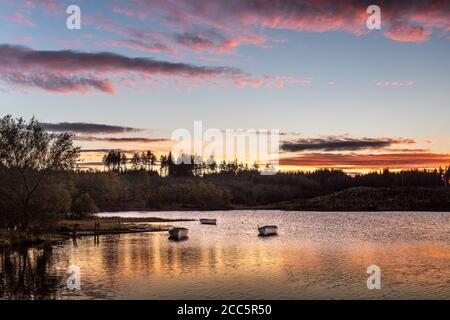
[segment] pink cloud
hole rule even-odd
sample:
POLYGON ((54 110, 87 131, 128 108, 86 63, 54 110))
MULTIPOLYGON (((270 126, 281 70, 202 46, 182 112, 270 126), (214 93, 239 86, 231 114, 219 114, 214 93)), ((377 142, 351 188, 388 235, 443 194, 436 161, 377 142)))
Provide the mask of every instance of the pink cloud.
POLYGON ((426 29, 421 26, 415 26, 404 24, 405 25, 394 26, 384 32, 385 36, 393 40, 404 42, 422 42, 428 39, 432 32, 431 29, 426 29))
POLYGON ((32 88, 55 92, 86 92, 92 90, 97 90, 111 94, 115 92, 110 79, 120 77, 130 79, 129 83, 140 81, 142 83, 150 77, 165 77, 171 79, 182 79, 196 81, 234 80, 250 76, 238 69, 224 66, 211 67, 180 63, 175 63, 145 58, 131 58, 121 55, 106 52, 100 53, 88 53, 68 50, 60 51, 38 51, 24 47, 5 45, 0 45, 0 81, 9 87, 32 88))
POLYGON ((23 44, 28 44, 32 42, 33 40, 34 39, 30 36, 26 35, 21 35, 23 36, 18 36, 13 39, 18 43, 23 44))
MULTIPOLYGON (((166 24, 174 27, 205 26, 228 32, 232 31, 241 34, 248 32, 252 28, 287 29, 298 31, 323 32, 330 31, 342 31, 357 35, 367 34, 366 21, 368 16, 366 9, 372 2, 368 0, 356 1, 334 0, 321 0, 317 1, 299 0, 272 1, 264 0, 171 0, 134 0, 133 5, 121 10, 115 9, 117 13, 121 11, 128 16, 143 16, 142 12, 151 12, 153 17, 163 20, 166 24)), ((449 22, 450 7, 447 0, 431 0, 400 2, 383 0, 376 3, 382 10, 382 26, 384 35, 390 39, 397 41, 421 42, 428 38, 433 29, 441 29, 447 33, 449 29, 449 22)))
POLYGON ((138 40, 130 39, 126 39, 124 40, 115 40, 97 41, 95 44, 102 47, 126 47, 134 50, 155 53, 164 52, 173 52, 170 48, 163 44, 159 43, 154 43, 150 44, 138 40))
POLYGON ((39 9, 43 12, 47 14, 53 14, 51 15, 61 14, 65 14, 65 11, 67 6, 68 5, 63 2, 58 0, 16 0, 20 5, 23 8, 28 10, 39 9))
POLYGON ((380 80, 376 80, 375 83, 377 86, 390 87, 407 87, 415 85, 413 80, 396 80, 392 81, 380 80))
MULTIPOLYGON (((160 47, 162 52, 166 52, 172 55, 176 54, 178 48, 190 50, 198 52, 207 52, 223 54, 228 54, 233 53, 235 48, 241 45, 251 45, 266 46, 267 39, 266 35, 247 31, 236 33, 229 35, 220 30, 209 28, 200 28, 188 27, 182 30, 176 30, 173 32, 166 32, 156 31, 149 29, 139 29, 120 25, 108 18, 97 14, 94 18, 100 30, 105 30, 112 33, 129 38, 127 41, 138 41, 143 44, 148 44, 160 47)), ((124 45, 130 48, 129 44, 124 43, 124 40, 113 40, 117 42, 109 41, 104 45, 115 46, 124 45)), ((142 45, 139 51, 149 51, 144 49, 142 45)), ((128 15, 131 9, 127 9, 128 15)), ((119 9, 115 12, 121 12, 119 9)))
POLYGON ((236 47, 243 45, 257 45, 262 46, 267 42, 267 38, 265 35, 257 34, 251 34, 235 35, 234 38, 221 34, 208 32, 210 33, 203 36, 202 32, 185 32, 181 34, 175 34, 173 37, 177 44, 195 51, 206 51, 225 54, 228 53, 232 53, 236 47))
POLYGON ((267 88, 274 87, 278 89, 284 88, 288 84, 307 85, 311 84, 311 79, 302 79, 294 77, 287 76, 266 75, 257 79, 245 78, 241 78, 234 81, 239 88, 243 88, 249 85, 255 88, 265 87, 267 88))
POLYGON ((84 34, 80 37, 83 38, 88 39, 92 39, 96 37, 92 34, 86 33, 88 34, 84 34))
POLYGON ((95 90, 114 95, 115 89, 112 81, 128 86, 137 88, 141 85, 152 84, 161 80, 168 80, 175 84, 187 84, 190 89, 206 83, 214 85, 222 84, 228 81, 239 87, 251 86, 255 88, 282 88, 289 84, 307 85, 311 84, 311 79, 303 79, 290 76, 266 75, 260 78, 254 78, 249 74, 239 69, 225 66, 198 66, 190 64, 169 62, 147 58, 133 58, 108 52, 92 53, 68 50, 58 51, 39 51, 24 47, 5 45, 0 45, 0 81, 8 87, 24 89, 28 88, 61 93, 74 92, 86 93, 95 90))
POLYGON ((35 25, 31 20, 20 13, 14 13, 12 14, 6 15, 0 14, 0 17, 5 20, 11 21, 28 27, 35 27, 35 25))
POLYGON ((132 38, 136 38, 142 40, 153 41, 157 41, 161 42, 167 39, 166 35, 160 32, 156 32, 151 30, 141 30, 131 27, 120 25, 114 21, 100 14, 93 15, 95 16, 83 15, 93 22, 91 24, 95 24, 98 30, 107 31, 115 34, 132 38))
POLYGON ((80 37, 72 39, 60 39, 59 42, 64 48, 80 48, 84 47, 84 44, 80 37))
POLYGON ((450 161, 450 154, 441 153, 411 152, 403 151, 399 153, 366 154, 350 153, 351 154, 337 153, 306 153, 285 157, 280 159, 280 165, 289 166, 295 166, 319 168, 332 168, 355 169, 405 168, 433 168, 445 165, 450 161))
POLYGON ((134 10, 133 8, 129 8, 121 6, 112 6, 111 9, 112 12, 125 15, 126 16, 133 17, 137 17, 141 20, 145 20, 147 17, 147 12, 143 11, 134 10))

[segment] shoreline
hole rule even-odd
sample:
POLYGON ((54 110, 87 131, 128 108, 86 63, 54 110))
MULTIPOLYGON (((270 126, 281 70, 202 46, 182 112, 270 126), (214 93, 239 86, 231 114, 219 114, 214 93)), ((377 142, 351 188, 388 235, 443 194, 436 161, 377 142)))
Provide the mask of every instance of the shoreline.
MULTIPOLYGON (((65 220, 58 222, 58 231, 52 230, 39 233, 19 231, 10 231, 0 230, 0 249, 4 249, 27 246, 41 246, 56 245, 61 242, 73 239, 72 229, 76 223, 79 228, 76 234, 76 238, 91 236, 140 233, 161 232, 167 232, 172 226, 170 224, 164 225, 159 225, 162 223, 179 222, 188 221, 186 222, 197 221, 197 219, 172 219, 156 217, 138 217, 134 218, 124 217, 92 217, 92 218, 80 220, 65 220), (100 229, 97 231, 92 227, 96 222, 100 222, 100 229)), ((264 211, 268 210, 310 212, 322 213, 323 212, 333 212, 337 213, 348 212, 372 213, 395 212, 425 212, 450 214, 450 210, 445 211, 439 210, 434 211, 430 210, 299 210, 295 209, 291 210, 271 208, 251 207, 241 207, 229 209, 199 210, 191 208, 187 209, 165 210, 143 210, 121 211, 107 211, 110 212, 136 212, 149 213, 165 211, 170 212, 181 211, 223 211, 246 210, 250 211, 255 210, 264 211)))
MULTIPOLYGON (((372 213, 395 212, 421 212, 444 213, 450 213, 450 207, 448 210, 419 209, 403 209, 405 210, 397 209, 368 210, 350 209, 322 210, 316 209, 306 209, 288 208, 273 206, 275 207, 267 206, 259 206, 245 207, 238 206, 230 208, 216 208, 212 209, 194 208, 158 209, 129 209, 111 210, 104 212, 98 212, 101 213, 117 213, 121 212, 123 213, 136 212, 143 213, 172 212, 190 212, 194 211, 199 212, 215 212, 238 211, 268 211, 305 212, 330 213, 334 212, 339 213, 347 212, 358 213, 358 212, 365 213, 372 213)), ((178 221, 191 221, 182 219, 178 221)))
MULTIPOLYGON (((222 206, 215 205, 209 208, 195 206, 188 204, 172 204, 166 207, 162 206, 158 208, 127 207, 115 208, 100 208, 102 213, 129 212, 133 211, 155 213, 163 211, 172 212, 197 211, 201 212, 243 210, 255 211, 260 210, 269 210, 315 212, 364 212, 368 213, 387 212, 437 212, 446 213, 450 212, 450 189, 408 188, 380 188, 358 187, 311 198, 305 198, 268 204, 252 205, 231 204, 222 206)), ((67 219, 54 222, 53 226, 48 228, 38 225, 33 226, 37 231, 24 232, 0 230, 0 247, 8 247, 14 245, 49 243, 70 238, 76 224, 78 224, 76 231, 79 236, 90 236, 98 234, 110 234, 167 231, 169 226, 160 225, 165 223, 185 221, 192 221, 192 219, 167 219, 153 216, 132 218, 128 217, 93 217, 84 219, 72 220, 67 219), (101 224, 100 229, 96 230, 94 225, 97 221, 101 224)))
POLYGON ((137 207, 103 208, 101 212, 145 211, 149 212, 170 211, 219 211, 242 210, 269 210, 302 211, 341 212, 375 212, 392 211, 407 212, 411 211, 424 212, 445 212, 450 211, 450 189, 416 188, 394 188, 382 187, 378 188, 368 187, 356 187, 309 198, 297 198, 299 199, 262 204, 251 205, 247 204, 236 204, 216 205, 209 207, 178 203, 165 206, 161 205, 156 208, 137 207))
POLYGON ((188 221, 195 221, 195 219, 169 219, 154 217, 131 218, 111 217, 92 217, 92 218, 77 220, 63 220, 56 223, 55 229, 40 232, 10 231, 0 231, 0 248, 8 248, 24 246, 43 245, 52 245, 62 241, 74 238, 73 235, 74 226, 77 225, 76 230, 76 238, 87 236, 93 236, 134 233, 157 232, 164 232, 169 230, 173 226, 169 225, 156 225, 154 224, 188 221), (95 223, 99 223, 99 230, 95 229, 95 223))

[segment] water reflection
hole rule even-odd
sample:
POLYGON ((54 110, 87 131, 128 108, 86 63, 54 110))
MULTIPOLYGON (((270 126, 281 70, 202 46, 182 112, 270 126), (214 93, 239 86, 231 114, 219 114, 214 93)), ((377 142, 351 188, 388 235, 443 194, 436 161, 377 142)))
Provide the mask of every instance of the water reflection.
MULTIPOLYGON (((308 213, 276 213, 228 212, 215 214, 221 223, 215 228, 200 225, 197 221, 180 223, 190 229, 190 240, 181 242, 168 241, 166 233, 156 233, 101 236, 97 244, 89 237, 78 240, 77 247, 70 241, 62 245, 45 249, 28 249, 21 252, 5 251, 1 252, 1 298, 129 299, 279 299, 408 298, 416 299, 425 298, 450 299, 450 253, 450 214, 388 214, 371 216, 356 214, 347 214, 336 217, 335 213, 320 214, 308 213), (81 291, 68 290, 65 285, 67 266, 74 264, 81 268, 81 291), (366 268, 373 264, 380 266, 382 271, 382 290, 368 290, 366 268), (258 238, 256 228, 260 219, 279 225, 280 235, 269 239, 258 238)), ((199 213, 182 213, 196 218, 199 213)), ((155 213, 160 217, 166 213, 155 213)))
POLYGON ((52 248, 48 247, 43 249, 32 249, 24 248, 13 251, 8 250, 0 251, 0 296, 4 299, 38 299, 47 298, 54 299, 58 298, 58 288, 62 282, 62 278, 55 275, 51 270, 52 266, 52 248))

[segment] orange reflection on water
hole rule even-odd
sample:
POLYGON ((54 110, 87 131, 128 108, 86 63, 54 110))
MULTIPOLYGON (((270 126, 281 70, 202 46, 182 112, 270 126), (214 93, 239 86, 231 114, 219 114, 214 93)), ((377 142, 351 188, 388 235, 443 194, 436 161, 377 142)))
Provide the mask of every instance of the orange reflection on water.
POLYGON ((189 246, 188 241, 184 243, 173 243, 168 241, 165 235, 154 234, 135 236, 123 236, 113 251, 112 239, 104 240, 94 252, 88 243, 79 245, 77 252, 69 257, 70 262, 78 265, 96 282, 111 286, 116 290, 115 295, 137 298, 153 298, 157 297, 172 298, 225 298, 229 297, 268 298, 407 298, 450 298, 450 291, 445 279, 450 279, 450 246, 440 242, 418 243, 387 243, 383 244, 364 242, 332 247, 318 243, 307 243, 283 246, 263 240, 258 244, 227 245, 218 243, 210 245, 189 246), (383 291, 369 291, 366 287, 367 267, 373 264, 380 266, 382 273, 383 291))
MULTIPOLYGON (((323 299, 378 299, 382 298, 397 299, 450 299, 450 268, 449 213, 342 213, 250 212, 214 212, 220 223, 213 227, 200 225, 197 221, 182 223, 190 229, 190 237, 187 241, 175 242, 168 240, 166 233, 153 233, 101 236, 99 244, 94 244, 93 238, 87 237, 79 240, 76 247, 71 242, 48 249, 30 249, 19 251, 1 251, 1 266, 0 293, 2 297, 64 298, 71 299, 85 298, 142 299, 323 299), (81 271, 81 291, 69 291, 65 285, 68 265, 78 265, 81 271), (367 290, 367 267, 374 264, 381 268, 382 290, 367 290), (260 225, 262 220, 278 224, 280 236, 268 238, 258 238, 255 226, 260 225)), ((195 218, 205 213, 190 213, 195 218)))

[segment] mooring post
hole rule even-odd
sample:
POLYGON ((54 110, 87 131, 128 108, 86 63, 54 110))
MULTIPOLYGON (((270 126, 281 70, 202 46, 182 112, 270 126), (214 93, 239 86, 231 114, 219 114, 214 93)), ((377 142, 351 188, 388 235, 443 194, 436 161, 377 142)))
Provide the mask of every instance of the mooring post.
POLYGON ((95 222, 94 227, 94 242, 98 244, 99 242, 100 227, 100 223, 99 222, 95 222))
POLYGON ((74 224, 73 229, 72 236, 75 238, 77 238, 77 234, 78 224, 74 224))
POLYGON ((73 227, 72 237, 74 246, 76 247, 77 245, 77 236, 78 224, 75 224, 73 227))

